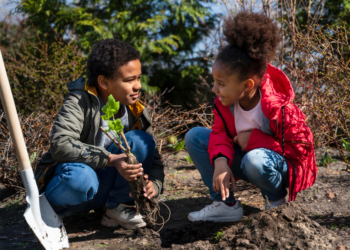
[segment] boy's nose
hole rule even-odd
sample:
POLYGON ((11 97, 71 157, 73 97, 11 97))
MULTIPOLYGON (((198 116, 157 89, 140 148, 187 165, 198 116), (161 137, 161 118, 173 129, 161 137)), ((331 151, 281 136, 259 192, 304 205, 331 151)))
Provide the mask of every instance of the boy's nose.
POLYGON ((140 90, 142 86, 141 85, 141 81, 140 80, 136 80, 133 86, 134 91, 139 91, 140 90))

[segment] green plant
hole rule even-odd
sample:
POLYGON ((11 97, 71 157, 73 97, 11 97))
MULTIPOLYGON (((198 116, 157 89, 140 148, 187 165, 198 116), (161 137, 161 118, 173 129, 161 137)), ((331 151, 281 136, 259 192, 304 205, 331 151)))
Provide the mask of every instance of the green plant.
POLYGON ((331 157, 328 152, 328 149, 323 157, 322 155, 321 164, 323 166, 327 166, 331 163, 335 162, 336 160, 331 157))
POLYGON ((184 156, 185 160, 190 163, 193 164, 194 164, 190 156, 184 156))
POLYGON ((333 224, 329 227, 333 230, 337 228, 337 225, 335 224, 333 224))
POLYGON ((221 241, 223 236, 223 231, 219 231, 216 233, 214 233, 214 239, 217 241, 221 241))
POLYGON ((9 202, 5 203, 5 206, 4 206, 7 211, 9 210, 13 210, 17 209, 18 206, 20 202, 19 198, 18 200, 14 200, 13 202, 7 201, 9 202))
POLYGON ((33 152, 30 156, 30 163, 33 163, 35 160, 37 155, 35 151, 34 154, 33 152))
POLYGON ((346 226, 343 226, 342 229, 344 230, 348 228, 347 224, 346 226))
MULTIPOLYGON (((123 132, 124 127, 120 119, 115 117, 119 110, 120 106, 119 102, 116 102, 112 94, 109 94, 107 103, 102 107, 102 111, 106 114, 100 117, 108 123, 108 129, 105 130, 103 127, 100 127, 102 131, 108 135, 113 141, 115 146, 123 151, 126 155, 126 163, 134 165, 139 163, 135 156, 132 152, 123 132), (114 132, 113 137, 107 133, 111 131, 114 132), (121 144, 123 139, 124 144, 125 145, 121 144)), ((149 223, 155 223, 157 215, 160 209, 157 202, 154 198, 149 199, 142 194, 144 194, 143 189, 147 184, 143 174, 132 180, 128 180, 131 190, 132 196, 134 199, 136 206, 137 213, 143 212, 147 214, 145 216, 149 223)))
POLYGON ((342 145, 350 154, 350 142, 347 141, 343 139, 342 141, 343 141, 342 145))
POLYGON ((177 140, 175 143, 171 143, 167 145, 167 146, 172 148, 176 150, 174 151, 179 151, 185 148, 185 141, 180 139, 181 140, 177 140))

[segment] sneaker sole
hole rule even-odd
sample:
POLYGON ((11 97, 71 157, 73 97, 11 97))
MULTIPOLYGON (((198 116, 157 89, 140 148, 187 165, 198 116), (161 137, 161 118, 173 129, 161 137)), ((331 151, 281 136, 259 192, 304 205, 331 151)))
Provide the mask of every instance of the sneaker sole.
POLYGON ((201 221, 206 222, 204 221, 219 222, 233 222, 240 221, 243 217, 244 216, 236 217, 237 218, 233 217, 228 217, 212 218, 208 218, 205 220, 197 220, 188 216, 188 219, 192 222, 196 222, 201 221))
POLYGON ((107 227, 116 227, 121 226, 126 229, 134 229, 141 228, 146 226, 146 223, 144 222, 136 224, 125 223, 112 219, 108 218, 105 216, 104 215, 102 221, 101 219, 101 224, 107 227))

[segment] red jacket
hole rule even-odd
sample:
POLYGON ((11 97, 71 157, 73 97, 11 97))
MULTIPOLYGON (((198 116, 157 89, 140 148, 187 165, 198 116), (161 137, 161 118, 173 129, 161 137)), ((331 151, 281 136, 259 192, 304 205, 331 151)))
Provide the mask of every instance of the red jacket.
MULTIPOLYGON (((246 148, 246 152, 258 148, 266 148, 275 151, 282 156, 282 139, 283 121, 282 112, 284 117, 284 154, 288 163, 289 175, 289 200, 295 200, 297 193, 313 185, 316 179, 317 169, 313 145, 314 141, 310 128, 306 125, 304 113, 292 102, 295 96, 291 83, 285 74, 277 68, 269 64, 260 86, 262 95, 261 100, 261 105, 266 126, 263 130, 253 129, 246 148)), ((237 134, 235 127, 234 115, 231 111, 234 107, 227 106, 223 106, 220 101, 216 98, 214 113, 215 117, 215 121, 210 135, 208 151, 213 166, 213 159, 220 153, 228 158, 230 166, 234 157, 234 146, 233 139, 237 134)))

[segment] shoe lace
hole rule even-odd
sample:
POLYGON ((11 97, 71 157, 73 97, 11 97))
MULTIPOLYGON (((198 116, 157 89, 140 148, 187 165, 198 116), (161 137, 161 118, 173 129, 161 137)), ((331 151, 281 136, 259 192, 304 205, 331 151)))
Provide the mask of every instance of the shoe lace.
POLYGON ((212 204, 208 205, 206 205, 203 210, 204 211, 209 211, 214 209, 219 206, 220 206, 220 202, 216 201, 215 200, 212 204))
POLYGON ((136 212, 134 208, 132 207, 124 207, 120 210, 123 211, 127 214, 133 215, 137 213, 136 212))

